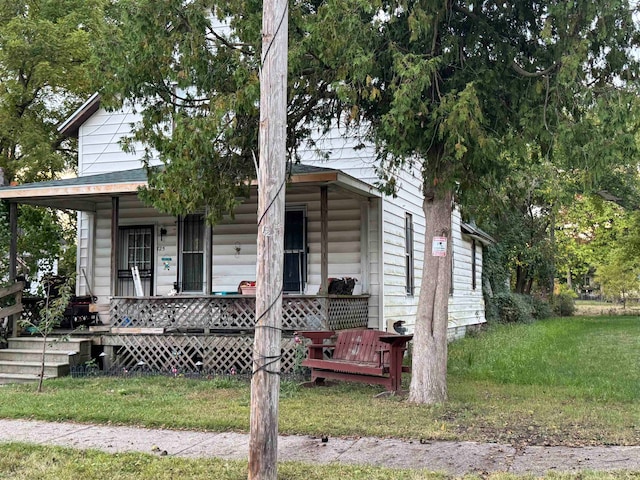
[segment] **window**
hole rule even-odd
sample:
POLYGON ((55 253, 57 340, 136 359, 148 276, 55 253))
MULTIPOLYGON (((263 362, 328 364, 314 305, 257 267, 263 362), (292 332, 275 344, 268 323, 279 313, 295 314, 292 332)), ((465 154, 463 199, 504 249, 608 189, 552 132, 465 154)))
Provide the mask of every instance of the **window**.
POLYGON ((413 219, 411 214, 407 213, 405 216, 405 274, 406 294, 413 296, 414 294, 415 286, 414 263, 414 234, 413 219))
POLYGON ((201 293, 204 289, 204 269, 205 247, 205 227, 203 215, 195 214, 197 215, 187 215, 182 222, 182 242, 181 283, 181 291, 186 292, 196 292, 201 293))

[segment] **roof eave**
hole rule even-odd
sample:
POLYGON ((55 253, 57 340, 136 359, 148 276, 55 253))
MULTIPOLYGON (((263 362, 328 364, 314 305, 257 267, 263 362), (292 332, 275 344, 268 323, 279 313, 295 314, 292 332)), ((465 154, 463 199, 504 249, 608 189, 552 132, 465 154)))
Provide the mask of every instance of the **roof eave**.
POLYGON ((485 246, 486 246, 498 243, 494 238, 482 230, 475 226, 464 222, 461 222, 461 230, 463 234, 469 237, 479 241, 485 246))
POLYGON ((58 132, 62 135, 68 137, 75 137, 77 138, 80 126, 90 118, 100 107, 100 95, 96 92, 84 103, 66 120, 62 124, 58 126, 58 132))

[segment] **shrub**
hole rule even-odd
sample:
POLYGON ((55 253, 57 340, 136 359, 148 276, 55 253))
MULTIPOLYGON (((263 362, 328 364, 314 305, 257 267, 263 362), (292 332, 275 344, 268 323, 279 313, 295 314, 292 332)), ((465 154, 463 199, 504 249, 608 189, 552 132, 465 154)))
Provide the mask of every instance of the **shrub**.
POLYGON ((575 300, 574 296, 570 293, 561 293, 554 296, 553 303, 553 311, 555 315, 562 316, 570 316, 574 315, 576 309, 575 304, 575 300))
POLYGON ((552 307, 548 301, 542 298, 533 296, 535 297, 531 297, 532 302, 533 314, 534 318, 538 320, 552 317, 554 313, 552 307))
POLYGON ((495 295, 487 301, 486 312, 488 322, 509 323, 531 323, 534 319, 534 309, 531 297, 524 295, 508 292, 495 295))
POLYGON ((575 299, 577 298, 577 294, 565 284, 556 286, 556 290, 553 299, 552 305, 554 314, 558 316, 572 316, 575 312, 575 299))

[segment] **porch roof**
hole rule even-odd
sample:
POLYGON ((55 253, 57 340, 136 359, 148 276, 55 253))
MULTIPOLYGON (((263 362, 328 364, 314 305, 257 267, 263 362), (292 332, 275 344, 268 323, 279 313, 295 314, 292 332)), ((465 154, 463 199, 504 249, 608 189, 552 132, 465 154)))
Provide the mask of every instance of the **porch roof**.
POLYGON ((476 226, 474 222, 469 223, 461 222, 461 230, 463 234, 468 236, 480 242, 485 246, 498 243, 492 236, 491 236, 476 226))
MULTIPOLYGON (((95 211, 96 203, 114 196, 135 195, 140 188, 148 185, 146 172, 144 168, 114 172, 11 186, 0 187, 0 200, 8 200, 12 202, 72 210, 95 211)), ((291 167, 289 184, 308 185, 334 185, 366 197, 377 197, 381 195, 374 187, 339 170, 300 164, 295 164, 291 167)), ((258 185, 254 180, 251 185, 258 185)))

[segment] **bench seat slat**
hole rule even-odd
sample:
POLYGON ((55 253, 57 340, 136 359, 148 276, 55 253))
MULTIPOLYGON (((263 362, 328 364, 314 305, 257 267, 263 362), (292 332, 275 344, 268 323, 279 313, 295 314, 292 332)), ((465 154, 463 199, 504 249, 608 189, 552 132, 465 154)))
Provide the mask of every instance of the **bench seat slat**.
POLYGON ((302 362, 302 366, 317 369, 322 369, 338 371, 348 373, 352 373, 370 375, 376 375, 380 376, 385 374, 388 370, 384 367, 380 367, 374 364, 366 362, 356 362, 344 360, 329 360, 307 359, 302 362))

